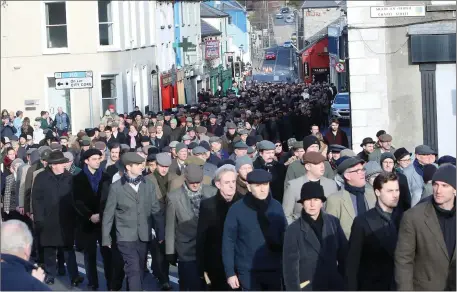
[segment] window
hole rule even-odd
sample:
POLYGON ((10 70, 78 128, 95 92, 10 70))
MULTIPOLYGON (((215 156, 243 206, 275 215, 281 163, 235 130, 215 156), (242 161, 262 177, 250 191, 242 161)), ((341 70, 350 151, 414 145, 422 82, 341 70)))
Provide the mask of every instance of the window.
POLYGON ((49 3, 45 3, 46 19, 47 48, 68 48, 67 31, 66 10, 66 6, 65 2, 53 2, 49 3))
POLYGON ((112 1, 102 0, 104 1, 98 1, 98 6, 99 28, 99 41, 100 45, 105 46, 112 45, 114 44, 113 33, 113 5, 112 1))
MULTIPOLYGON (((47 83, 48 89, 47 87, 48 110, 51 116, 54 120, 54 117, 57 112, 58 107, 62 107, 63 111, 68 114, 71 121, 71 112, 70 89, 62 90, 55 90, 56 85, 56 81, 54 77, 47 77, 47 83)), ((70 123, 69 128, 71 128, 71 122, 70 123)))
POLYGON ((101 77, 102 106, 102 110, 107 110, 110 105, 114 105, 116 108, 117 102, 117 75, 105 75, 101 77))
POLYGON ((231 25, 232 23, 232 18, 230 15, 228 18, 228 24, 231 25))

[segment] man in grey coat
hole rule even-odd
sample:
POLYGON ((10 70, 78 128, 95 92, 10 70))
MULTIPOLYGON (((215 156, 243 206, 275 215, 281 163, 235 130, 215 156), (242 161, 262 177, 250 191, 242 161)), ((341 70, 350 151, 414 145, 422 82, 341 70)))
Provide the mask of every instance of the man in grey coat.
POLYGON ((198 146, 193 149, 192 150, 192 155, 197 157, 205 161, 205 163, 203 166, 204 176, 212 177, 210 178, 213 179, 216 171, 217 170, 217 166, 211 163, 207 162, 207 160, 209 157, 209 155, 207 155, 209 151, 203 147, 202 146, 198 146))
POLYGON ((383 134, 378 137, 378 142, 380 147, 375 149, 370 155, 369 153, 369 161, 375 161, 379 163, 380 163, 380 159, 382 154, 386 152, 389 152, 394 153, 396 149, 392 146, 392 136, 388 134, 383 134))
POLYGON ((145 180, 142 174, 144 167, 144 159, 136 153, 130 152, 122 155, 121 160, 125 167, 125 171, 123 177, 111 185, 103 216, 102 227, 102 245, 111 247, 111 236, 110 234, 114 220, 117 239, 117 245, 125 263, 124 271, 127 276, 130 290, 135 291, 143 291, 142 287, 146 256, 148 242, 152 240, 153 236, 158 238, 159 242, 162 242, 164 238, 164 222, 154 184, 149 180, 145 180))
POLYGON ((218 192, 216 188, 202 184, 203 178, 203 167, 195 164, 190 164, 184 169, 185 182, 181 187, 171 192, 168 196, 166 214, 165 247, 166 259, 174 266, 179 259, 178 273, 180 281, 180 291, 195 291, 204 290, 204 283, 199 274, 196 258, 196 247, 197 231, 200 203, 204 199, 214 196, 218 192))
POLYGON ((338 191, 335 181, 327 178, 323 177, 325 168, 324 165, 325 157, 318 152, 309 152, 303 155, 303 167, 306 169, 306 173, 301 177, 291 180, 287 182, 283 202, 283 208, 288 224, 290 224, 302 215, 302 205, 298 202, 300 198, 300 192, 303 184, 310 181, 320 184, 323 188, 325 196, 326 197, 338 191))
MULTIPOLYGON (((306 170, 303 166, 303 161, 300 159, 293 162, 288 166, 285 179, 284 184, 287 185, 288 181, 301 177, 305 174, 306 170)), ((319 152, 320 148, 320 143, 317 137, 311 135, 307 136, 303 139, 303 148, 305 151, 305 153, 312 152, 319 152)), ((334 179, 334 172, 331 166, 328 161, 324 161, 324 166, 325 168, 323 176, 330 179, 334 179)))

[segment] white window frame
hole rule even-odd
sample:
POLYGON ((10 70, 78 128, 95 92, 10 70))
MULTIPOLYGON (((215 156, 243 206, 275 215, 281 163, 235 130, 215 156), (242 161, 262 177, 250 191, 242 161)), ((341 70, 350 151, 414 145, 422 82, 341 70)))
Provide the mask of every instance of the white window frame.
POLYGON ((123 1, 122 3, 123 17, 124 37, 124 47, 127 51, 127 49, 131 49, 130 36, 130 11, 129 13, 130 6, 128 1, 123 1))
POLYGON ((167 3, 167 9, 166 13, 168 21, 167 20, 167 25, 171 25, 171 28, 169 28, 174 30, 174 16, 173 18, 174 13, 174 9, 172 4, 171 3, 167 3))
POLYGON ((137 27, 138 29, 137 20, 137 16, 136 12, 137 4, 139 2, 133 1, 128 1, 130 8, 130 19, 131 25, 130 23, 131 29, 131 33, 129 41, 132 40, 132 48, 138 48, 138 42, 137 27))
POLYGON ((438 1, 434 1, 432 0, 431 3, 433 5, 456 5, 456 1, 444 1, 442 0, 438 1))
POLYGON ((145 20, 146 16, 145 15, 147 11, 147 1, 140 1, 138 2, 137 2, 139 6, 139 19, 140 39, 139 44, 140 42, 140 47, 146 47, 146 29, 145 20))
POLYGON ((192 13, 191 8, 193 7, 188 7, 193 4, 189 3, 185 3, 186 5, 186 10, 187 20, 186 24, 188 27, 191 26, 191 11, 192 13))
POLYGON ((97 47, 97 51, 103 52, 104 51, 119 51, 121 50, 120 43, 120 16, 119 5, 121 5, 121 2, 111 0, 112 10, 111 12, 113 32, 113 44, 111 45, 100 45, 100 31, 99 26, 100 24, 98 12, 98 7, 99 1, 97 1, 97 6, 96 21, 98 26, 97 33, 97 40, 98 38, 97 47))
POLYGON ((69 20, 68 3, 67 1, 57 0, 49 0, 41 2, 41 30, 42 50, 42 54, 46 55, 51 54, 68 54, 70 53, 69 49, 71 41, 69 34, 70 30, 69 20), (58 3, 61 2, 65 3, 66 18, 67 36, 67 48, 48 48, 47 45, 48 40, 47 37, 46 11, 46 5, 50 3, 58 3))
POLYGON ((116 88, 116 95, 117 95, 115 99, 116 101, 116 112, 120 114, 124 112, 123 103, 124 105, 123 96, 123 92, 122 73, 120 72, 101 72, 97 74, 97 80, 94 80, 94 82, 98 82, 98 86, 99 98, 98 98, 100 106, 100 116, 103 117, 105 112, 108 109, 104 109, 103 106, 102 88, 101 83, 104 78, 115 76, 116 88))
POLYGON ((199 2, 195 2, 197 3, 192 3, 192 4, 194 8, 194 15, 195 13, 194 18, 195 24, 193 25, 198 26, 198 24, 200 17, 199 12, 200 14, 200 6, 199 2))
POLYGON ((150 43, 152 46, 156 45, 156 28, 157 24, 156 19, 156 10, 157 6, 155 1, 151 0, 148 1, 149 5, 149 18, 148 16, 149 21, 150 39, 150 43))
MULTIPOLYGON (((141 69, 141 77, 140 75, 141 83, 141 96, 142 94, 141 102, 142 108, 143 110, 147 104, 148 106, 149 102, 149 90, 148 75, 149 69, 147 65, 143 65, 141 69)), ((137 102, 138 104, 138 99, 137 102)))

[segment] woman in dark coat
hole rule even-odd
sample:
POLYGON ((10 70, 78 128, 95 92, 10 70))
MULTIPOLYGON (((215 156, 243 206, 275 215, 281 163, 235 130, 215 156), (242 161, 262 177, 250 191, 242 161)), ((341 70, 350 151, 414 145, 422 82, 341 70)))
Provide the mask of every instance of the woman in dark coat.
POLYGON ((133 151, 140 147, 141 147, 140 135, 134 125, 130 125, 129 130, 126 141, 127 143, 125 144, 129 145, 131 150, 133 151))
POLYGON ((347 248, 347 241, 338 219, 335 217, 320 210, 326 200, 322 186, 313 182, 306 182, 301 189, 301 199, 299 202, 303 204, 302 216, 291 224, 286 231, 285 235, 283 251, 283 273, 286 290, 291 291, 344 290, 344 285, 343 279, 345 263, 345 259, 347 248))

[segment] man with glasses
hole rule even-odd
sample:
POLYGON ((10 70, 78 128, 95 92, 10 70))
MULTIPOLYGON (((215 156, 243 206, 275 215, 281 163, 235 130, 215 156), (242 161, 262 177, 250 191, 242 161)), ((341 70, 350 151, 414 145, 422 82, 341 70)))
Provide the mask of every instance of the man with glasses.
POLYGON ((369 156, 369 161, 375 161, 379 163, 380 163, 380 158, 383 153, 388 152, 394 153, 396 149, 392 146, 392 136, 388 134, 384 134, 379 136, 379 142, 378 142, 380 147, 375 149, 369 156))
POLYGON ((400 197, 398 207, 399 210, 404 211, 408 210, 411 206, 411 195, 406 176, 402 173, 396 170, 394 166, 396 161, 394 154, 386 152, 381 155, 380 161, 382 170, 387 173, 393 173, 397 175, 399 184, 400 192, 400 197))
POLYGON ((398 149, 394 152, 394 154, 397 164, 397 171, 401 172, 408 167, 411 163, 411 161, 412 153, 411 153, 403 147, 402 147, 398 149))
POLYGON ((365 168, 363 167, 364 161, 356 157, 350 157, 341 162, 337 168, 337 172, 344 180, 343 188, 339 191, 329 196, 327 201, 326 210, 329 214, 333 215, 339 219, 343 230, 348 240, 349 239, 351 231, 352 224, 355 217, 362 214, 375 206, 376 198, 372 193, 365 193, 365 186, 366 182, 365 177, 365 168))
POLYGON ((408 185, 411 192, 411 207, 413 207, 420 201, 424 185, 423 174, 423 170, 425 165, 431 164, 435 162, 437 153, 430 147, 426 145, 420 145, 415 148, 415 159, 403 172, 406 177, 408 181, 408 185))

